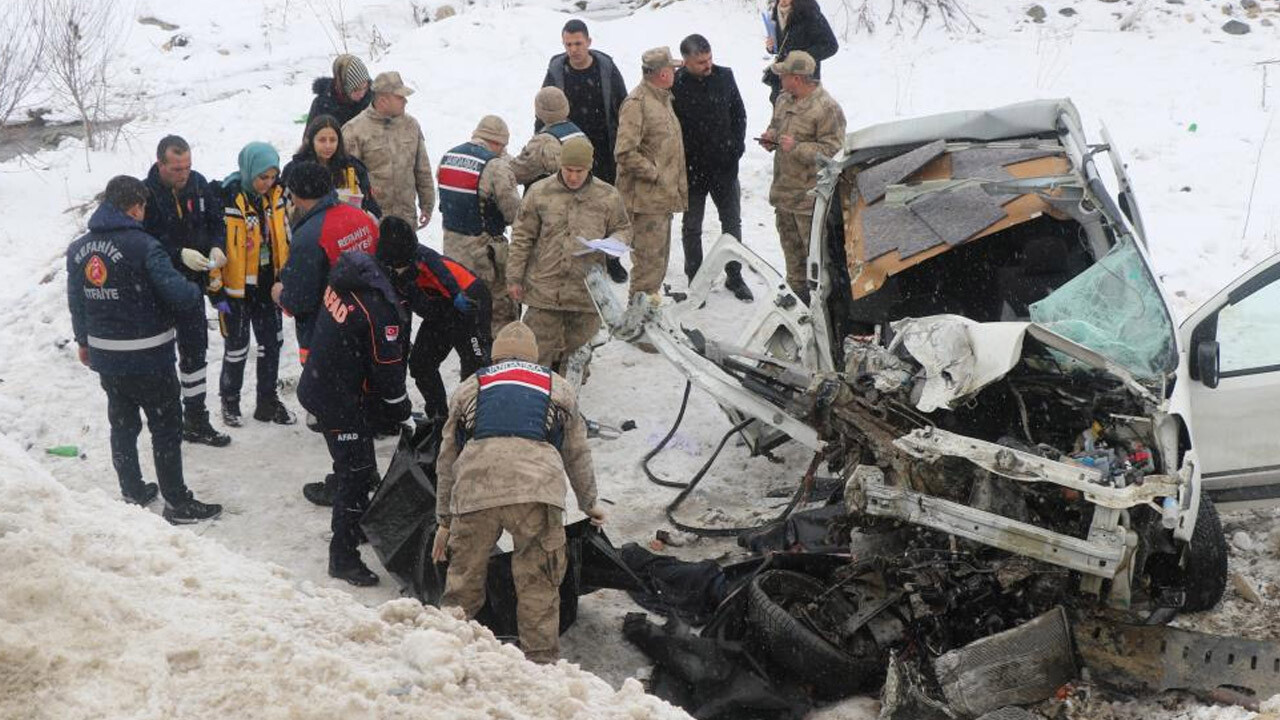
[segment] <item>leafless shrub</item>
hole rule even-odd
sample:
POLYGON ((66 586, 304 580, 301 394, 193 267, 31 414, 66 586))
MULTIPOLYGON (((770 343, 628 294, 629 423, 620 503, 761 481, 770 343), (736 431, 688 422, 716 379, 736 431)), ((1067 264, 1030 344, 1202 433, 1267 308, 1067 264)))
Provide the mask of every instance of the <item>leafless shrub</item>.
POLYGON ((114 0, 87 2, 80 0, 44 0, 45 15, 43 27, 50 86, 58 99, 70 105, 81 123, 87 152, 111 143, 111 134, 101 132, 101 125, 111 118, 112 85, 110 71, 111 49, 120 29, 114 0))
POLYGON ((308 6, 317 20, 320 24, 336 53, 349 53, 349 42, 351 34, 345 11, 345 5, 344 0, 306 0, 308 6))
POLYGON ((41 61, 44 55, 45 35, 42 28, 46 13, 34 0, 14 0, 13 4, 0 15, 0 126, 7 124, 11 116, 27 98, 43 76, 41 61))
POLYGON ((910 26, 914 26, 914 33, 918 35, 931 20, 939 21, 946 30, 953 32, 981 32, 966 10, 961 0, 842 0, 841 12, 845 20, 843 36, 847 40, 850 35, 864 31, 868 34, 873 34, 879 25, 879 12, 882 8, 885 16, 884 24, 900 34, 907 31, 910 26))

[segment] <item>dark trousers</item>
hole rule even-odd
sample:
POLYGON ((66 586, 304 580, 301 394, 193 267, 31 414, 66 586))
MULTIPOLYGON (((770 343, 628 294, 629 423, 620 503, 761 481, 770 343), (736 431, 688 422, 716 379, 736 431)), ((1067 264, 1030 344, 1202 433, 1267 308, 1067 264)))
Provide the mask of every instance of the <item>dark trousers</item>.
POLYGON ((153 457, 159 488, 167 504, 174 505, 192 498, 184 482, 181 450, 183 421, 178 378, 173 370, 165 372, 135 375, 100 375, 100 383, 107 395, 112 460, 122 492, 131 496, 139 496, 144 485, 137 450, 137 440, 142 428, 139 410, 145 413, 152 439, 153 457))
POLYGON ((351 567, 358 559, 358 524, 369 504, 369 492, 377 477, 376 461, 372 434, 367 427, 337 429, 325 428, 324 437, 331 456, 336 485, 331 523, 332 536, 329 552, 331 564, 341 567, 351 567))
POLYGON ((205 319, 202 302, 201 312, 191 314, 182 320, 178 329, 178 368, 181 387, 181 401, 184 410, 188 412, 202 412, 206 410, 208 329, 205 319))
POLYGON ((476 303, 475 312, 465 316, 456 311, 450 300, 442 298, 430 301, 425 307, 409 358, 409 371, 425 401, 425 412, 430 417, 445 417, 448 413, 447 397, 439 366, 452 350, 458 353, 460 364, 460 379, 464 380, 480 368, 489 364, 492 344, 491 325, 491 312, 492 302, 487 288, 477 281, 466 292, 476 303))
POLYGON ((259 400, 275 396, 280 354, 283 338, 281 310, 271 300, 268 288, 249 285, 244 299, 232 299, 227 301, 232 311, 221 316, 221 329, 225 342, 220 384, 221 398, 238 400, 242 389, 251 333, 257 342, 256 368, 257 378, 257 396, 259 400))
POLYGON ((720 217, 722 234, 729 234, 742 241, 740 189, 736 168, 712 173, 690 172, 688 176, 688 208, 682 217, 682 239, 685 261, 684 267, 687 278, 691 279, 702 265, 702 228, 707 196, 710 195, 720 217))

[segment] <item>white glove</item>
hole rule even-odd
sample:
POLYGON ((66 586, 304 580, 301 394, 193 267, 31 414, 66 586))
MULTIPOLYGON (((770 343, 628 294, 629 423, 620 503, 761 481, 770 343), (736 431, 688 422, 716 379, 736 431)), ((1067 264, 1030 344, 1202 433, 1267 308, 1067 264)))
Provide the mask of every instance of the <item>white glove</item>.
POLYGON ((411 439, 416 432, 417 428, 416 420, 415 421, 412 416, 399 422, 401 435, 411 439))
POLYGON ((224 252, 219 248, 215 247, 210 252, 209 257, 213 268, 221 268, 227 265, 228 260, 224 252))
POLYGON ((203 272, 210 270, 213 266, 209 259, 196 250, 189 248, 182 248, 180 255, 181 261, 185 266, 194 271, 203 272))

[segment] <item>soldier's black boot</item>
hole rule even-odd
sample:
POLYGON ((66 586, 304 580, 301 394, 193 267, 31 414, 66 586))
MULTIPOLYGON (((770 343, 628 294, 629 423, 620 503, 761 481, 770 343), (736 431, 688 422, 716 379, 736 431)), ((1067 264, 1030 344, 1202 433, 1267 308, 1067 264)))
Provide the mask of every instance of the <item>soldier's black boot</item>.
POLYGON ((736 298, 744 302, 752 302, 754 298, 753 294, 743 279, 741 272, 741 264, 736 261, 731 261, 725 264, 726 277, 725 288, 731 291, 736 298))
POLYGON ((183 416, 183 440, 187 442, 203 444, 215 447, 224 447, 230 444, 232 437, 218 431, 210 424, 207 410, 184 409, 183 416))
POLYGON ((332 507, 334 500, 334 496, 336 489, 336 476, 331 473, 326 475, 324 482, 316 482, 308 483, 303 486, 303 493, 305 498, 314 504, 326 507, 332 507))

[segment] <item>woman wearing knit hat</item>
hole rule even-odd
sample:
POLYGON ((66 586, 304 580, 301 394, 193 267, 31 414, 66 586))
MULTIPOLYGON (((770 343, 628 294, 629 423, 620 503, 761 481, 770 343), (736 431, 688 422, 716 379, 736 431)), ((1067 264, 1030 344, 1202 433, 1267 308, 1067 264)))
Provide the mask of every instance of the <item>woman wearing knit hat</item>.
POLYGON ((363 62, 355 55, 343 54, 334 59, 331 77, 319 77, 313 83, 312 90, 315 95, 307 118, 311 120, 323 115, 329 115, 335 118, 341 126, 370 105, 373 95, 369 92, 370 76, 363 62))
POLYGON ((511 164, 512 169, 517 181, 526 187, 541 179, 555 174, 559 168, 561 148, 564 142, 575 137, 586 137, 581 129, 569 119, 569 102, 563 91, 553 85, 541 89, 535 96, 535 115, 543 126, 528 142, 511 164))
POLYGON ((279 424, 293 424, 297 419, 279 400, 276 390, 282 333, 281 311, 272 300, 271 290, 288 258, 290 240, 282 187, 278 182, 280 162, 277 151, 266 142, 251 142, 242 149, 238 158, 238 170, 223 180, 227 265, 211 272, 211 287, 217 290, 220 326, 225 341, 220 386, 223 420, 228 426, 237 427, 243 424, 239 403, 251 332, 257 342, 257 402, 253 418, 279 424))
POLYGON ((308 124, 302 145, 283 170, 279 184, 287 188, 292 170, 301 162, 310 161, 324 166, 331 172, 333 185, 342 200, 354 204, 377 218, 381 217, 382 211, 372 194, 366 168, 362 162, 347 153, 344 146, 341 127, 337 120, 328 114, 312 118, 308 124))

